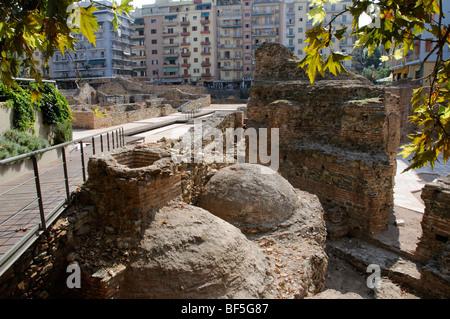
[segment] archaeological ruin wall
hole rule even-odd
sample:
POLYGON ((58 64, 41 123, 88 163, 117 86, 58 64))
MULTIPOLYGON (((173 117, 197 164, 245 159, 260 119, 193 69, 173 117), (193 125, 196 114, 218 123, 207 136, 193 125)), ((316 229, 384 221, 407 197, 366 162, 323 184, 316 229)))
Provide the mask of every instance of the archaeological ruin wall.
POLYGON ((110 127, 150 118, 170 115, 177 112, 184 112, 194 110, 198 110, 210 106, 211 99, 209 94, 203 94, 204 90, 184 86, 179 88, 150 86, 128 80, 118 80, 116 81, 103 84, 96 90, 91 87, 87 84, 83 85, 74 95, 66 94, 71 106, 73 118, 72 125, 75 128, 94 129, 110 127))
POLYGON ((374 86, 364 79, 352 76, 341 76, 336 78, 330 75, 316 80, 312 87, 303 70, 297 67, 299 61, 286 47, 276 44, 265 43, 255 51, 255 62, 254 83, 250 91, 250 99, 247 107, 248 127, 259 128, 279 128, 280 154, 280 173, 288 179, 295 187, 317 195, 326 211, 327 229, 330 237, 343 235, 349 232, 360 233, 375 233, 387 229, 389 211, 393 206, 393 190, 396 167, 395 157, 400 139, 399 133, 400 117, 398 109, 398 99, 381 88, 374 86))

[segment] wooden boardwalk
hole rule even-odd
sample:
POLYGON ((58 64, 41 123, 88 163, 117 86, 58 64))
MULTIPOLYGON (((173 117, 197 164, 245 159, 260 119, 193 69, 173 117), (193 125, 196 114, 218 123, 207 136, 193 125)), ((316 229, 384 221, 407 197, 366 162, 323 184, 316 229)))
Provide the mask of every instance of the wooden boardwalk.
MULTIPOLYGON (((0 258, 8 251, 28 232, 35 226, 40 223, 40 213, 34 173, 31 171, 11 180, 0 184, 0 258)), ((63 166, 61 156, 60 159, 38 167, 44 212, 46 216, 66 198, 66 192, 63 166)), ((81 156, 81 151, 75 147, 68 147, 66 151, 68 177, 70 193, 74 191, 83 183, 83 178, 81 156)), ((93 153, 90 147, 84 148, 84 157, 87 165, 88 158, 93 153)), ((31 158, 27 160, 31 162, 31 158)))

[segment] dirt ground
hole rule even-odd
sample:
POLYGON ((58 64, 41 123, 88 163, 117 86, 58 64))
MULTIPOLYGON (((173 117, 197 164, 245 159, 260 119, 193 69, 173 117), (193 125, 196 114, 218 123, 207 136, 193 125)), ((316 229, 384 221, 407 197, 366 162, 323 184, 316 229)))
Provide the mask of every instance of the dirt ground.
POLYGON ((336 256, 329 250, 326 251, 329 258, 325 283, 326 289, 322 292, 309 299, 421 299, 425 297, 417 293, 392 282, 387 278, 383 276, 379 290, 369 289, 366 283, 368 274, 359 273, 352 265, 336 256))

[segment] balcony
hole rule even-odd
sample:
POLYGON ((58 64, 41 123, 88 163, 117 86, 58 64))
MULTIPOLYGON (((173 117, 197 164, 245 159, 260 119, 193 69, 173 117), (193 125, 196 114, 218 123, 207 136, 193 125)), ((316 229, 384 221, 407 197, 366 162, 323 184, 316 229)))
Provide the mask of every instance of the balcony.
POLYGON ((237 28, 242 27, 242 22, 238 22, 236 23, 222 23, 219 25, 218 23, 218 27, 227 28, 237 28))
POLYGON ((190 25, 190 21, 181 21, 180 24, 182 26, 189 26, 190 25))
POLYGON ((206 20, 205 18, 204 20, 200 20, 200 23, 203 25, 211 23, 210 22, 210 20, 208 19, 206 20))
POLYGON ((191 33, 187 31, 185 32, 181 32, 180 35, 183 36, 189 36, 190 34, 191 33))
MULTIPOLYGON (((272 31, 274 32, 253 32, 252 35, 254 37, 266 37, 277 36, 279 35, 278 32, 272 31)), ((294 36, 294 34, 291 35, 294 36)))
POLYGON ((165 16, 162 24, 163 26, 176 25, 178 24, 179 20, 177 19, 177 15, 167 15, 169 16, 165 16))
POLYGON ((233 56, 235 57, 229 56, 225 56, 223 57, 219 56, 218 55, 217 60, 234 60, 238 59, 240 60, 243 58, 240 56, 233 56))
POLYGON ((178 43, 163 43, 162 46, 165 47, 176 47, 180 44, 178 43))
POLYGON ((163 77, 166 78, 178 78, 179 76, 178 74, 170 73, 163 73, 163 77))
POLYGON ((208 30, 204 30, 199 33, 203 34, 210 34, 210 31, 208 30))
POLYGON ((178 36, 178 32, 163 32, 163 37, 174 37, 178 36))
POLYGON ((278 10, 254 10, 252 13, 253 16, 270 16, 274 14, 278 14, 279 13, 278 10))
POLYGON ((200 43, 202 44, 200 45, 210 45, 211 44, 210 41, 204 41, 200 43))
POLYGON ((191 64, 189 63, 185 63, 181 64, 181 67, 187 67, 187 68, 191 66, 191 64))
POLYGON ((183 42, 179 45, 184 46, 190 46, 190 43, 188 42, 183 42))
POLYGON ((201 65, 202 67, 206 67, 211 66, 211 63, 209 62, 202 62, 201 65))
POLYGON ((181 57, 190 57, 191 53, 189 52, 183 52, 185 53, 181 53, 181 57))
POLYGON ((213 76, 209 73, 202 73, 201 76, 207 78, 211 77, 213 76))
POLYGON ((189 74, 182 74, 182 78, 188 78, 192 76, 189 74))
MULTIPOLYGON (((234 49, 239 47, 235 44, 221 44, 217 46, 217 48, 224 49, 234 49)), ((243 46, 239 46, 240 49, 243 46)))
POLYGON ((178 52, 164 52, 162 56, 165 57, 178 57, 178 52))
POLYGON ((201 52, 201 55, 204 56, 209 55, 207 56, 211 55, 211 52, 207 51, 209 52, 202 51, 204 52, 201 52))

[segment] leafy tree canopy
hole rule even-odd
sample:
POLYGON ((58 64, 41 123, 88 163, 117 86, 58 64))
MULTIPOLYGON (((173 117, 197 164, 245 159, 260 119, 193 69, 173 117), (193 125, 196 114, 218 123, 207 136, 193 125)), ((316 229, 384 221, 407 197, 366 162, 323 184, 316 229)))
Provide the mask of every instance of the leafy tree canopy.
MULTIPOLYGON (((98 28, 95 12, 98 7, 107 7, 113 10, 114 14, 113 26, 117 27, 119 22, 118 15, 127 14, 134 8, 129 4, 132 0, 121 0, 120 5, 116 0, 112 0, 109 4, 91 0, 80 5, 76 0, 2 0, 0 7, 0 80, 9 88, 18 86, 14 79, 21 69, 28 70, 29 76, 35 79, 37 83, 41 83, 41 75, 32 54, 38 51, 45 53, 45 64, 57 49, 63 54, 69 50, 74 50, 76 41, 71 32, 83 34, 95 46, 95 32, 98 28)), ((36 97, 39 92, 35 92, 36 97)))
POLYGON ((369 57, 378 48, 382 48, 389 54, 381 57, 381 61, 385 62, 391 59, 403 60, 407 53, 414 49, 414 41, 426 41, 421 36, 426 31, 433 35, 432 47, 430 52, 422 63, 428 60, 434 54, 434 68, 430 74, 425 74, 422 79, 425 84, 413 92, 412 103, 414 113, 409 120, 417 125, 417 133, 411 135, 412 142, 402 146, 401 154, 405 158, 411 156, 410 164, 405 170, 419 168, 429 163, 432 167, 441 153, 445 162, 450 158, 450 60, 444 58, 444 51, 450 47, 450 25, 446 24, 444 19, 446 14, 443 10, 443 2, 449 0, 355 0, 341 12, 334 15, 329 22, 325 22, 326 12, 326 3, 336 3, 340 0, 311 0, 312 9, 307 15, 312 19, 313 27, 307 31, 307 42, 305 58, 298 64, 305 69, 313 86, 317 74, 347 72, 341 62, 353 58, 349 55, 339 52, 331 52, 326 59, 322 51, 326 48, 331 48, 333 38, 342 41, 347 36, 355 36, 357 40, 353 49, 367 49, 369 57), (350 14, 353 20, 351 31, 336 22, 336 18, 343 14, 350 14), (371 23, 363 25, 360 21, 364 17, 369 17, 371 23))

